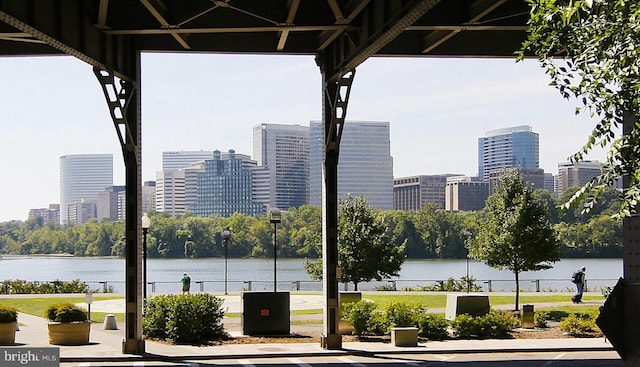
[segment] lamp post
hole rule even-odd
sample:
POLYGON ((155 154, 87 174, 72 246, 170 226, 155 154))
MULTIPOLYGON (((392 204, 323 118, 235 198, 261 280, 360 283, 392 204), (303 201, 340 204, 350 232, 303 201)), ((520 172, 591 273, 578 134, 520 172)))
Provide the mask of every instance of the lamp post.
POLYGON ((471 292, 470 291, 469 267, 469 247, 468 249, 469 244, 469 240, 472 235, 472 233, 468 231, 465 231, 464 234, 466 240, 465 242, 467 250, 466 257, 466 277, 467 293, 471 292))
POLYGON ((146 301, 147 289, 147 236, 148 230, 150 226, 150 219, 146 213, 143 213, 141 220, 141 225, 143 233, 143 270, 144 268, 143 277, 143 301, 146 301))
POLYGON ((269 217, 270 223, 273 223, 274 228, 273 233, 274 231, 274 292, 277 292, 276 264, 277 262, 277 223, 281 223, 281 211, 277 208, 271 208, 269 211, 269 217))
POLYGON ((228 248, 228 242, 230 238, 231 234, 230 229, 227 227, 222 233, 223 238, 224 242, 224 258, 225 256, 224 265, 224 293, 226 296, 227 292, 227 270, 228 248))

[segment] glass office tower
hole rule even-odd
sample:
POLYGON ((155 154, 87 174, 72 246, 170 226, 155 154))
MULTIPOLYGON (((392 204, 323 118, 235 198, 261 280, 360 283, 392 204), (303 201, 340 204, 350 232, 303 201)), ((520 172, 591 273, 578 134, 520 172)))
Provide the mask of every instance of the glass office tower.
MULTIPOLYGON (((389 210, 393 209, 393 162, 390 152, 390 122, 358 121, 346 121, 341 139, 338 168, 338 197, 343 198, 346 194, 365 197, 371 206, 378 209, 389 210)), ((323 124, 319 121, 310 121, 310 148, 311 164, 310 175, 311 203, 320 207, 322 198, 322 190, 323 134, 323 124)))

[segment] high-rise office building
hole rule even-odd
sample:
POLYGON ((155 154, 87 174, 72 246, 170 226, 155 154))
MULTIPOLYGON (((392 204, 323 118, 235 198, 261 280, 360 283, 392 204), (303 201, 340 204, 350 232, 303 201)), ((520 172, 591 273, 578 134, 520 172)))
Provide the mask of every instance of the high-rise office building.
POLYGON ((171 169, 169 170, 158 171, 156 174, 156 210, 159 212, 164 212, 173 216, 181 215, 185 213, 186 208, 185 199, 185 171, 178 169, 171 169))
POLYGON ((291 207, 297 207, 309 203, 309 128, 305 126, 264 123, 253 127, 253 157, 259 165, 269 169, 269 179, 270 195, 269 206, 286 210, 291 207))
POLYGON ((431 202, 441 209, 445 209, 445 189, 447 182, 447 178, 453 176, 462 176, 459 174, 445 174, 441 175, 422 175, 398 178, 394 179, 394 210, 414 211, 418 211, 424 207, 427 202, 431 202))
POLYGON ((485 180, 489 180, 491 171, 498 171, 505 168, 518 167, 525 169, 534 169, 539 168, 539 135, 532 131, 531 126, 525 125, 493 130, 486 132, 485 136, 478 139, 478 176, 485 180))
POLYGON ((479 177, 457 176, 459 177, 448 177, 445 194, 445 210, 450 211, 474 211, 481 210, 485 207, 486 201, 489 196, 489 182, 483 180, 479 177))
POLYGON ((582 161, 577 163, 567 162, 558 163, 558 194, 564 193, 569 188, 575 186, 580 187, 584 185, 594 177, 599 176, 602 172, 602 164, 598 161, 582 161))
POLYGON ((185 206, 185 210, 193 212, 194 209, 197 203, 198 173, 204 171, 205 160, 201 160, 193 163, 183 169, 185 178, 184 187, 185 206))
MULTIPOLYGON (((519 173, 522 177, 525 184, 531 186, 534 190, 541 189, 545 189, 545 179, 546 179, 544 170, 539 168, 537 169, 525 169, 518 167, 514 167, 519 173)), ((493 194, 497 191, 500 186, 501 182, 500 177, 505 169, 501 169, 499 170, 492 170, 490 173, 489 180, 490 186, 489 195, 493 194)))
MULTIPOLYGON (((144 181, 142 188, 142 212, 147 213, 152 211, 156 211, 156 181, 144 181)), ((124 205, 123 210, 124 212, 124 205)))
POLYGON ((28 216, 29 219, 40 217, 42 218, 43 223, 48 223, 52 222, 55 223, 60 223, 60 204, 50 204, 48 208, 30 209, 28 216))
MULTIPOLYGON (((112 220, 126 220, 126 186, 112 186, 114 187, 109 187, 103 192, 99 193, 96 202, 96 217, 99 219, 104 218, 108 218, 112 220)), ((141 193, 142 205, 142 212, 145 213, 156 210, 155 201, 155 181, 145 181, 143 184, 141 193)))
POLYGON ((164 171, 182 169, 198 161, 201 161, 209 159, 213 159, 213 151, 198 150, 200 151, 174 151, 162 152, 162 170, 164 171))
POLYGON ((119 195, 125 192, 126 186, 108 186, 103 192, 98 193, 96 203, 96 216, 98 220, 107 219, 114 221, 119 220, 119 203, 120 199, 119 196, 125 197, 125 195, 119 195))
POLYGON ((197 185, 196 178, 196 172, 202 169, 205 160, 209 160, 213 159, 214 151, 199 150, 197 151, 172 151, 162 152, 162 171, 157 172, 156 177, 157 186, 155 191, 156 195, 155 201, 156 205, 156 210, 169 213, 173 215, 181 215, 188 211, 192 211, 195 205, 197 185))
POLYGON ((254 200, 253 181, 254 168, 258 166, 255 161, 251 160, 245 155, 236 155, 234 150, 229 150, 225 160, 219 151, 214 151, 214 159, 204 161, 204 170, 197 173, 197 203, 193 210, 194 214, 205 217, 215 214, 225 217, 229 217, 236 212, 251 216, 257 216, 266 212, 266 203, 259 203, 254 200))
POLYGON ((67 218, 66 223, 71 224, 77 225, 81 225, 93 218, 96 218, 96 199, 81 199, 80 201, 74 202, 67 205, 67 218))
MULTIPOLYGON (((373 208, 385 210, 393 210, 393 160, 390 154, 390 122, 356 121, 346 121, 341 139, 338 168, 338 197, 342 198, 349 193, 353 196, 363 196, 373 208)), ((310 121, 310 159, 311 163, 310 176, 311 203, 321 207, 323 179, 322 173, 323 165, 324 132, 322 121, 310 121)))
MULTIPOLYGON (((106 187, 113 185, 113 154, 78 154, 76 155, 65 155, 60 157, 60 217, 61 223, 74 222, 78 220, 69 221, 68 214, 68 206, 73 203, 80 203, 83 199, 95 201, 99 192, 104 191, 106 187)), ((79 216, 74 215, 74 220, 79 216)))

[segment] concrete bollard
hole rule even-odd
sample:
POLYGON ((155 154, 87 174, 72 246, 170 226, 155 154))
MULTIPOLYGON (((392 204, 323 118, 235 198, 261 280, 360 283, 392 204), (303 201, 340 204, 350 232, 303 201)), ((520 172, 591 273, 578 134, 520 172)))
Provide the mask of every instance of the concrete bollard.
POLYGON ((106 314, 105 317, 103 325, 103 329, 106 330, 118 330, 117 322, 114 314, 106 314))

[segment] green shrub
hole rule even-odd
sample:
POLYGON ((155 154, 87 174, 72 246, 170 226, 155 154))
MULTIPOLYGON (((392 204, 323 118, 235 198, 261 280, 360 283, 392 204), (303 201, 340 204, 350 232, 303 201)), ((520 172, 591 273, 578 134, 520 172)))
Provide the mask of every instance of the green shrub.
POLYGON ((344 319, 350 322, 354 328, 354 334, 359 335, 363 335, 369 331, 369 325, 371 317, 377 306, 374 302, 363 300, 356 302, 348 303, 344 305, 344 319))
POLYGON ((406 302, 390 302, 386 308, 386 313, 388 328, 389 330, 384 333, 389 333, 391 327, 410 327, 416 325, 417 317, 423 310, 423 308, 406 302))
POLYGON ((574 313, 565 318, 560 322, 559 327, 562 331, 570 335, 575 336, 579 336, 589 332, 597 331, 598 328, 595 322, 595 314, 578 313, 574 313))
POLYGON ((419 329, 419 336, 427 338, 431 340, 443 340, 448 338, 448 333, 449 321, 445 319, 444 315, 440 314, 432 314, 422 313, 417 316, 417 321, 416 325, 419 329))
POLYGON ((373 335, 384 335, 389 333, 390 327, 387 315, 384 311, 376 310, 372 313, 370 320, 368 328, 367 333, 373 335))
POLYGON ((88 285, 78 279, 70 281, 63 281, 57 280, 50 282, 29 281, 16 279, 18 280, 6 280, 0 283, 0 293, 7 294, 42 294, 65 293, 85 293, 91 291, 88 285))
POLYGON ((468 286, 469 291, 475 292, 482 291, 482 287, 476 284, 476 279, 473 277, 469 277, 463 276, 460 281, 456 281, 452 276, 445 281, 438 281, 431 286, 422 287, 421 291, 438 291, 455 292, 459 292, 466 291, 468 286))
POLYGON ((228 337, 222 324, 224 313, 222 306, 223 300, 209 294, 193 294, 189 295, 178 295, 158 296, 147 299, 143 321, 143 332, 146 336, 171 341, 175 343, 183 343, 202 344, 212 340, 228 337))
POLYGON ((542 328, 548 328, 548 324, 547 321, 549 317, 549 316, 548 312, 540 311, 536 311, 534 314, 534 323, 535 327, 542 328))
POLYGON ((506 336, 511 331, 518 326, 520 322, 518 318, 514 316, 509 312, 496 310, 491 310, 487 315, 474 317, 466 314, 458 315, 452 323, 453 332, 457 337, 465 339, 472 338, 497 338, 506 336))
POLYGON ((507 336, 509 332, 520 325, 520 320, 511 313, 506 311, 496 310, 491 310, 489 314, 479 317, 479 322, 481 326, 481 333, 480 337, 485 338, 499 338, 507 336))
POLYGON ((456 316, 455 320, 452 321, 451 325, 453 330, 453 334, 457 337, 464 339, 468 339, 474 336, 478 336, 480 333, 480 328, 479 324, 475 318, 467 314, 461 314, 456 316))
POLYGON ((88 316, 87 312, 83 309, 77 306, 70 303, 60 303, 56 304, 53 304, 48 307, 46 311, 45 316, 49 321, 56 322, 84 322, 88 321, 88 316))
POLYGON ((17 321, 17 313, 16 309, 8 306, 0 305, 0 323, 6 323, 13 322, 17 321))
POLYGON ((376 286, 375 289, 377 291, 395 291, 397 290, 395 284, 384 284, 386 285, 376 286))

